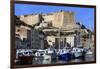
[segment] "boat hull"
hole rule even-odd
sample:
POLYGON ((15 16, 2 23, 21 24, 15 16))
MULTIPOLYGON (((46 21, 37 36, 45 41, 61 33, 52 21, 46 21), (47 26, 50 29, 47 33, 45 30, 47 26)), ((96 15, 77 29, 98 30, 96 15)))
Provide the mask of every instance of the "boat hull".
POLYGON ((64 54, 60 54, 58 57, 59 61, 60 60, 68 61, 71 60, 72 56, 70 53, 66 53, 64 54))
POLYGON ((19 60, 19 64, 25 65, 26 64, 32 64, 33 56, 21 56, 17 59, 19 60))
POLYGON ((73 55, 74 58, 80 58, 84 59, 85 57, 85 52, 75 52, 73 55))

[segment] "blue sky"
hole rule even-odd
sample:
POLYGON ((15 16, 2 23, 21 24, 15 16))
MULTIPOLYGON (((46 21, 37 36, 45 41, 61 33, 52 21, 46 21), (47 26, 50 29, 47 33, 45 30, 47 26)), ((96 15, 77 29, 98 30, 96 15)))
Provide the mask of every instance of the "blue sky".
POLYGON ((23 4, 15 4, 15 15, 20 16, 21 15, 32 14, 45 13, 49 13, 56 12, 62 10, 67 11, 71 11, 75 13, 75 18, 77 22, 81 22, 83 24, 87 27, 91 29, 92 31, 94 28, 94 8, 89 8, 77 7, 73 7, 61 6, 57 6, 43 5, 37 5, 23 4))

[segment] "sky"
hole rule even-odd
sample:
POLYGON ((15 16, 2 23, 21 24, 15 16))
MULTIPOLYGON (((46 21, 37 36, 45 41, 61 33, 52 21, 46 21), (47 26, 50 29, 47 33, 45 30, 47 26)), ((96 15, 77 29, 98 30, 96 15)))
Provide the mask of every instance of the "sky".
POLYGON ((44 5, 34 5, 30 4, 32 5, 28 4, 15 4, 15 10, 14 8, 15 12, 16 17, 17 16, 31 14, 37 14, 42 13, 46 14, 47 13, 51 13, 56 12, 61 10, 66 11, 70 11, 75 13, 75 18, 76 22, 79 22, 86 26, 88 28, 92 30, 93 32, 94 28, 94 8, 88 8, 80 7, 76 7, 62 6, 58 6, 44 5))

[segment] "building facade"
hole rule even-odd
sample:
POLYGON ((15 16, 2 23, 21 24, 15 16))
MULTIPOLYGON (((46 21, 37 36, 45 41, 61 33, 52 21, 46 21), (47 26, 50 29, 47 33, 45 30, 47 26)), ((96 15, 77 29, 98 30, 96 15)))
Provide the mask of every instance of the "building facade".
MULTIPOLYGON (((29 25, 33 27, 30 29, 30 33, 29 34, 25 34, 29 32, 24 30, 27 28, 24 27, 24 29, 21 27, 20 26, 20 30, 22 30, 21 34, 20 32, 21 37, 19 38, 23 39, 21 38, 26 38, 28 39, 30 43, 29 42, 29 46, 31 46, 31 48, 36 49, 38 49, 43 48, 41 49, 47 48, 51 46, 52 46, 58 49, 59 48, 69 47, 80 46, 81 40, 82 39, 81 36, 83 30, 80 25, 76 24, 76 22, 75 17, 73 12, 65 11, 64 11, 60 10, 62 11, 46 14, 37 14, 25 15, 19 16, 20 21, 23 21, 24 23, 29 25)), ((18 34, 19 33, 17 26, 16 29, 18 32, 15 32, 18 34)), ((26 29, 28 30, 28 28, 26 29)), ((86 34, 86 31, 85 32, 86 34)))

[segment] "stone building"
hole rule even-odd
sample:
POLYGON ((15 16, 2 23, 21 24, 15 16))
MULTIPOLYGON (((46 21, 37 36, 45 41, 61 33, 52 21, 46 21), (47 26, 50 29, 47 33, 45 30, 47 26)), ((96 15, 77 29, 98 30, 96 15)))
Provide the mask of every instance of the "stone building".
POLYGON ((16 22, 15 31, 15 36, 16 42, 15 40, 16 47, 17 49, 21 49, 32 48, 30 47, 31 45, 31 40, 30 42, 31 36, 31 30, 30 32, 31 28, 27 26, 21 21, 16 17, 15 18, 15 24, 16 22))
POLYGON ((20 27, 16 26, 15 29, 16 27, 16 32, 15 30, 16 34, 19 34, 19 36, 23 41, 24 38, 28 38, 29 36, 29 34, 28 34, 30 30, 28 27, 24 26, 21 25, 20 27))
POLYGON ((59 11, 61 12, 57 12, 46 14, 39 14, 25 15, 19 16, 20 20, 26 23, 27 24, 34 26, 35 24, 40 23, 41 23, 42 20, 40 19, 43 19, 43 21, 49 23, 47 22, 51 22, 53 27, 55 27, 59 28, 63 26, 65 27, 68 26, 67 28, 71 27, 76 26, 75 23, 74 13, 73 12, 65 11, 67 12, 63 11, 59 11), (71 25, 71 26, 70 27, 70 25, 71 25))
MULTIPOLYGON (((26 24, 32 26, 31 33, 30 31, 31 37, 30 35, 31 39, 30 37, 31 42, 30 40, 31 47, 37 49, 46 47, 47 48, 46 46, 50 47, 51 46, 52 46, 58 49, 58 48, 69 47, 79 46, 81 38, 81 36, 79 36, 84 32, 81 31, 84 31, 85 34, 86 32, 86 31, 82 29, 80 25, 76 24, 76 20, 75 19, 74 14, 73 12, 65 11, 60 11, 58 12, 51 13, 45 14, 37 14, 25 15, 19 16, 20 21, 22 21, 26 24), (41 31, 42 33, 42 34, 40 33, 41 31)), ((25 37, 26 38, 24 34, 22 33, 20 33, 24 35, 21 38, 25 37)), ((17 31, 17 28, 16 29, 17 31)))
POLYGON ((30 45, 31 40, 30 42, 31 37, 30 33, 31 35, 30 30, 23 26, 17 27, 16 25, 16 32, 15 30, 16 34, 15 32, 16 36, 16 43, 17 41, 16 45, 17 43, 17 48, 24 48, 25 49, 26 48, 30 48, 31 44, 30 45), (18 44, 18 42, 19 42, 19 43, 18 44), (19 46, 20 47, 18 47, 18 46, 19 46))
POLYGON ((31 47, 34 49, 41 49, 39 48, 44 49, 44 37, 43 33, 40 32, 40 31, 33 29, 31 31, 31 47))

